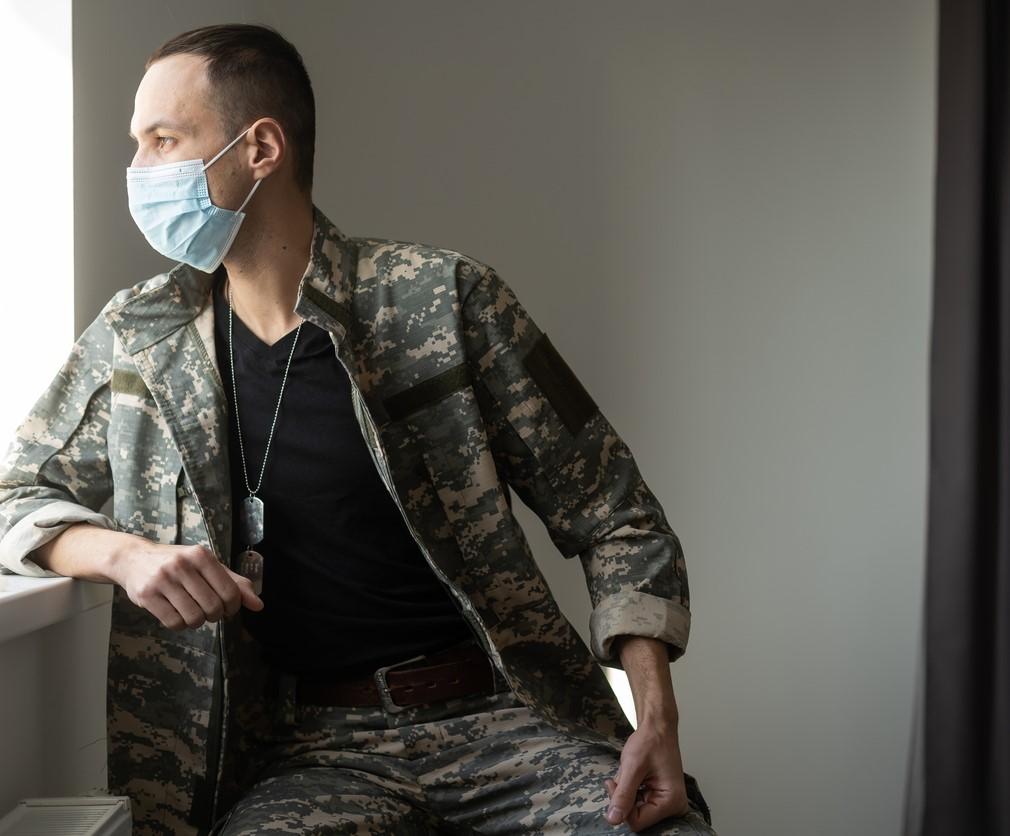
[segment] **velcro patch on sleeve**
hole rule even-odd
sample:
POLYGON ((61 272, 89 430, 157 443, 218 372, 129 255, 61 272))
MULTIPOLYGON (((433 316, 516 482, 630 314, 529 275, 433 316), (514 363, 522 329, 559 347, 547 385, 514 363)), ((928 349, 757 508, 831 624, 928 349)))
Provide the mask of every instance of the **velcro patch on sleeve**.
POLYGON ((138 373, 128 369, 122 369, 118 368, 113 370, 111 382, 111 391, 118 393, 122 393, 134 395, 140 397, 149 397, 150 393, 146 384, 138 373))
POLYGON ((576 375, 550 341, 546 333, 542 332, 523 359, 524 365, 570 433, 575 436, 599 408, 576 375))
POLYGON ((403 391, 397 393, 382 401, 390 420, 398 420, 428 405, 444 398, 469 384, 469 370, 465 362, 461 362, 403 391))

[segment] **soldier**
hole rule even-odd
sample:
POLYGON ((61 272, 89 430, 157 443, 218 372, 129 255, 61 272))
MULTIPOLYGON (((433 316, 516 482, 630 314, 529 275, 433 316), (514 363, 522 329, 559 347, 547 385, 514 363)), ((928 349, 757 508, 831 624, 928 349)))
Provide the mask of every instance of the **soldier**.
POLYGON ((418 243, 344 235, 313 202, 314 102, 310 82, 296 49, 269 26, 219 25, 188 31, 163 44, 148 60, 136 96, 130 135, 139 143, 127 176, 129 211, 151 246, 177 263, 172 269, 117 292, 73 346, 68 359, 15 434, 0 471, 0 563, 8 573, 75 577, 114 584, 108 678, 109 791, 132 798, 136 834, 359 833, 716 833, 697 783, 682 767, 669 665, 685 651, 691 617, 682 547, 628 448, 496 270, 460 252, 418 243), (510 488, 541 518, 562 556, 581 560, 593 606, 588 648, 557 606, 512 512, 510 488), (639 721, 630 726, 599 665, 627 670, 639 721))

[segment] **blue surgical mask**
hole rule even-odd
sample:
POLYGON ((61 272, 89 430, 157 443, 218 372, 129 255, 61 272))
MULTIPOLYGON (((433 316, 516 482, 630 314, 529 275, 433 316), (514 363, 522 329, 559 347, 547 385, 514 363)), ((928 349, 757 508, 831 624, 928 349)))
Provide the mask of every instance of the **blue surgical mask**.
POLYGON ((127 187, 130 212, 135 222, 151 246, 166 257, 183 262, 205 272, 213 272, 220 264, 232 244, 245 217, 244 208, 262 181, 258 178, 240 208, 232 210, 216 206, 211 200, 205 171, 246 134, 247 127, 205 165, 202 158, 142 167, 127 167, 127 187))

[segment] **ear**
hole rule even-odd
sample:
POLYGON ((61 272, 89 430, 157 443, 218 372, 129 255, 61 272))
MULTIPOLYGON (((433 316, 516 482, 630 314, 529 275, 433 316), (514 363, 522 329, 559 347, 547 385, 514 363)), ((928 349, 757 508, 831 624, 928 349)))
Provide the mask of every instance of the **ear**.
POLYGON ((265 117, 256 121, 247 132, 241 144, 244 154, 248 154, 248 161, 251 169, 263 179, 280 168, 287 158, 287 143, 283 128, 274 118, 265 117))

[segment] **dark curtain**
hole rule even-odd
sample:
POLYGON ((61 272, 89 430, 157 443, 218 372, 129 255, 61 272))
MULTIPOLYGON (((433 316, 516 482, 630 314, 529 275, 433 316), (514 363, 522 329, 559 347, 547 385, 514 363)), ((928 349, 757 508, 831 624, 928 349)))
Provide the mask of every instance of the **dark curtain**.
POLYGON ((939 8, 939 49, 933 318, 930 366, 930 446, 925 618, 925 680, 921 836, 965 834, 1010 834, 1010 150, 1007 1, 941 0, 939 8))

